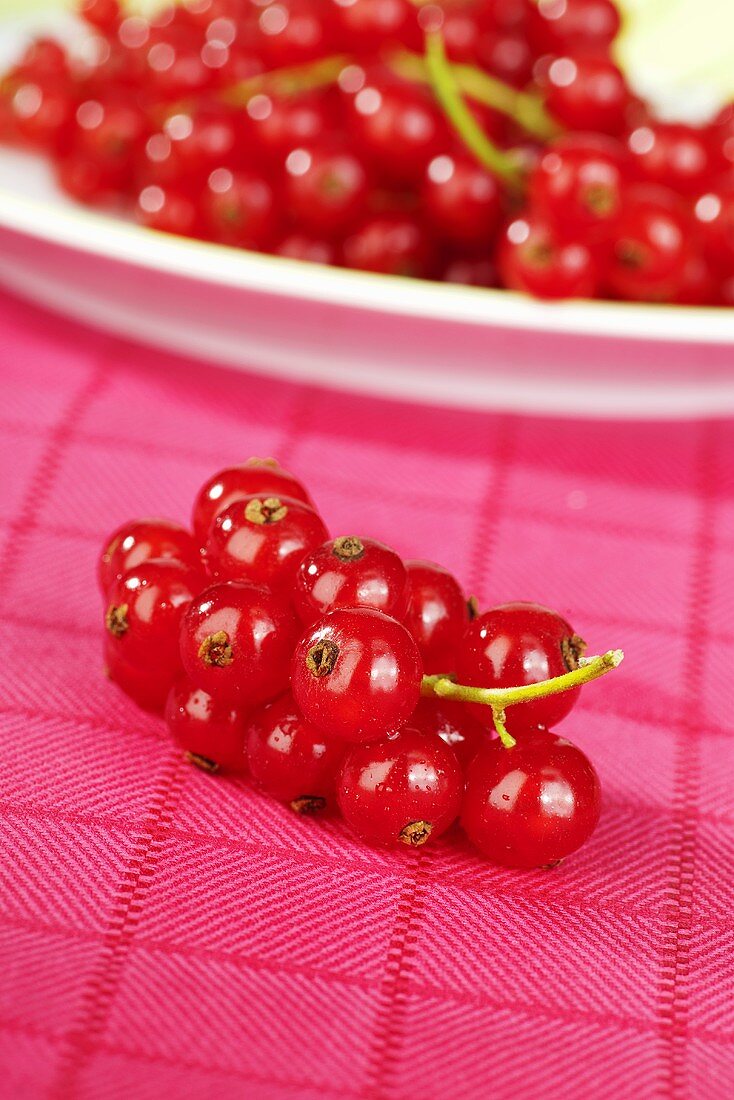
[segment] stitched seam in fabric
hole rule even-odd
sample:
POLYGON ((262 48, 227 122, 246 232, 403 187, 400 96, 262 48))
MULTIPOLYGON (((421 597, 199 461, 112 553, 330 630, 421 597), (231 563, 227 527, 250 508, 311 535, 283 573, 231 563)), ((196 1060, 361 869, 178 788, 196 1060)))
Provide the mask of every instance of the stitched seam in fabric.
POLYGON ((664 937, 659 1013, 666 1060, 666 1093, 674 1100, 683 1100, 688 1094, 686 1079, 686 1041, 689 1007, 688 985, 695 864, 697 807, 701 768, 700 753, 701 735, 698 712, 698 700, 704 689, 706 647, 709 641, 708 618, 712 586, 711 563, 716 517, 713 487, 717 473, 717 428, 715 422, 700 424, 700 437, 695 470, 697 497, 699 502, 698 517, 692 545, 692 557, 684 651, 684 666, 680 673, 683 686, 678 723, 673 797, 674 851, 671 878, 674 891, 669 922, 664 937), (690 673, 691 663, 698 669, 696 681, 690 673))
POLYGON ((30 479, 15 521, 10 525, 0 557, 0 603, 5 595, 23 557, 23 553, 37 524, 36 517, 53 490, 55 480, 67 449, 73 440, 77 426, 93 401, 101 392, 107 380, 104 364, 99 362, 91 371, 84 383, 77 391, 53 430, 47 436, 47 442, 30 479))
POLYGON ((103 1034, 119 984, 132 940, 166 835, 165 827, 170 824, 184 783, 187 765, 177 751, 167 763, 164 774, 156 785, 139 838, 119 883, 116 897, 104 935, 102 949, 88 980, 82 998, 80 1015, 74 1027, 67 1034, 65 1048, 61 1054, 50 1096, 62 1098, 72 1095, 77 1078, 95 1044, 103 1034))

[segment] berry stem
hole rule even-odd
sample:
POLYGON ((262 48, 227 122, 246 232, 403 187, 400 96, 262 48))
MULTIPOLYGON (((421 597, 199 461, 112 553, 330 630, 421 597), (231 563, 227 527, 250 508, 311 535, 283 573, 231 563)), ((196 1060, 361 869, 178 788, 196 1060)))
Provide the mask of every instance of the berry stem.
POLYGON ((513 190, 521 189, 523 180, 522 172, 516 158, 502 150, 490 141, 465 102, 453 69, 446 56, 444 40, 440 31, 428 30, 425 37, 426 48, 425 59, 429 79, 435 95, 451 123, 467 147, 487 170, 499 178, 513 190))
MULTIPOLYGON (((547 111, 540 97, 519 91, 475 66, 463 63, 448 63, 460 91, 469 98, 512 119, 530 135, 546 141, 558 135, 562 130, 547 111)), ((417 83, 431 83, 425 58, 406 49, 388 55, 387 64, 399 77, 417 83)))
POLYGON ((516 743, 505 727, 505 710, 509 706, 563 692, 590 682, 606 674, 620 665, 624 656, 622 650, 611 650, 599 656, 579 659, 579 667, 554 678, 523 686, 500 688, 483 688, 458 684, 449 676, 434 675, 423 677, 421 690, 423 695, 433 695, 462 702, 483 704, 491 707, 496 730, 505 747, 510 748, 516 743))
POLYGON ((222 97, 224 101, 234 106, 245 106, 254 95, 262 93, 270 93, 283 96, 289 96, 331 85, 336 82, 341 72, 351 61, 347 55, 333 55, 328 57, 298 65, 272 70, 258 75, 234 85, 223 92, 222 97))

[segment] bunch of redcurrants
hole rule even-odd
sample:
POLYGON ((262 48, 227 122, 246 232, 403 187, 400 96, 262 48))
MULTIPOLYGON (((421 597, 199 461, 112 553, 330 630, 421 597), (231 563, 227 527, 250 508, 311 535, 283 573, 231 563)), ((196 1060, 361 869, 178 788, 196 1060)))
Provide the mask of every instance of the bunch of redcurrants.
POLYGON ((139 221, 156 229, 295 258, 378 272, 516 289, 546 298, 595 297, 693 304, 734 305, 734 104, 700 126, 662 120, 630 88, 612 53, 621 19, 612 0, 223 0, 182 0, 149 18, 125 13, 117 0, 81 0, 80 13, 91 33, 80 52, 43 37, 35 42, 0 82, 0 138, 50 153, 61 187, 82 202, 135 212, 139 221))
POLYGON ((481 853, 501 865, 526 868, 552 866, 585 842, 599 820, 600 790, 596 771, 581 750, 551 731, 573 706, 581 684, 622 659, 613 653, 585 662, 584 644, 561 615, 531 603, 512 603, 480 613, 449 571, 428 561, 405 561, 381 542, 352 535, 331 539, 303 484, 272 460, 253 460, 217 473, 197 493, 191 531, 166 519, 141 519, 124 524, 109 539, 99 561, 99 579, 105 602, 104 660, 109 677, 142 707, 164 713, 169 729, 192 763, 208 771, 249 775, 257 786, 302 814, 338 809, 355 834, 378 845, 419 847, 444 833, 460 817, 466 834, 481 853))

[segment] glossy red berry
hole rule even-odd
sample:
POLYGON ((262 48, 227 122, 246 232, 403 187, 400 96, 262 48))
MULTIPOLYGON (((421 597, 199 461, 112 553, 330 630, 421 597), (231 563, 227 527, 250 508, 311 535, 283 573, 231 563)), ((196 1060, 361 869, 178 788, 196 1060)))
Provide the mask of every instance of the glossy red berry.
POLYGON ((309 148, 320 141, 324 135, 333 131, 335 127, 334 111, 330 102, 324 95, 314 93, 295 96, 280 96, 258 93, 250 98, 246 106, 248 126, 255 148, 269 163, 280 166, 292 149, 309 148))
POLYGON ((278 68, 300 64, 327 56, 333 47, 330 33, 331 25, 321 0, 281 0, 276 4, 263 5, 257 22, 260 33, 260 51, 269 68, 278 68))
MULTIPOLYGON (((578 658, 583 655, 585 644, 565 619, 554 611, 536 604, 519 602, 502 605, 484 612, 471 622, 459 645, 456 672, 459 683, 490 688, 523 686, 561 675, 578 667, 578 658)), ((570 712, 578 697, 580 688, 507 707, 506 726, 511 734, 539 726, 552 727, 570 712)), ((471 704, 475 715, 485 726, 492 727, 491 709, 480 704, 471 704)))
POLYGON ((329 736, 303 718, 291 695, 287 693, 274 702, 258 710, 249 721, 246 742, 250 771, 254 781, 263 791, 279 800, 290 804, 296 812, 311 813, 321 811, 334 802, 337 773, 345 752, 344 742, 329 736))
POLYGON ((281 468, 274 460, 253 458, 244 464, 223 469, 207 480, 197 494, 193 510, 192 522, 195 536, 202 546, 205 542, 210 529, 217 516, 231 505, 252 496, 285 496, 311 503, 310 498, 304 486, 291 474, 281 468))
POLYGON ((134 103, 114 93, 93 98, 85 99, 76 108, 70 142, 74 155, 92 162, 108 184, 127 189, 130 181, 130 164, 140 156, 149 132, 149 126, 144 111, 134 103))
POLYGON ((202 689, 191 684, 186 677, 181 677, 171 689, 166 702, 165 719, 172 736, 185 751, 193 763, 207 771, 224 771, 237 774, 247 771, 247 762, 245 752, 245 715, 240 709, 228 703, 217 701, 202 689))
POLYGON ((407 611, 409 595, 406 569, 401 559, 393 550, 376 540, 354 536, 345 536, 327 542, 308 553, 302 560, 296 572, 293 589, 294 606, 302 621, 309 626, 326 613, 339 608, 372 608, 399 620, 403 619, 407 611))
POLYGON ((334 737, 355 742, 377 739, 397 730, 409 719, 419 699, 423 664, 414 640, 402 624, 378 611, 363 609, 344 609, 331 612, 305 633, 296 646, 291 667, 291 682, 294 698, 305 718, 334 737))
POLYGON ((325 264, 336 264, 338 259, 338 250, 334 242, 319 237, 298 233, 290 233, 277 244, 274 249, 275 254, 294 260, 325 264))
POLYGON ((717 160, 708 133, 703 129, 685 125, 650 121, 645 125, 638 127, 628 135, 627 144, 633 167, 641 180, 671 188, 680 194, 695 195, 704 191, 714 175, 717 160))
POLYGON ((212 576, 219 580, 243 580, 289 590, 303 556, 322 543, 328 535, 325 525, 318 514, 304 502, 286 497, 251 497, 231 505, 217 517, 210 531, 206 545, 207 564, 212 576))
POLYGON ((734 276, 734 180, 723 182, 709 190, 697 200, 694 210, 696 225, 700 234, 705 255, 712 269, 720 275, 727 276, 734 276))
POLYGON ((438 736, 453 749, 464 773, 480 748, 489 737, 487 730, 472 715, 464 703, 436 698, 421 698, 409 722, 410 727, 432 736, 438 736))
POLYGON ((338 34, 340 48, 362 57, 376 53, 388 42, 403 45, 415 50, 421 49, 423 35, 419 28, 416 9, 410 0, 329 0, 338 34))
POLYGON ((424 226, 418 219, 409 214, 392 213, 371 216, 364 220, 343 243, 343 257, 346 267, 378 273, 418 277, 429 277, 434 269, 435 257, 431 242, 424 226))
POLYGON ((484 857, 505 867, 527 869, 553 866, 580 847, 594 831, 600 815, 600 784, 595 770, 583 752, 567 740, 545 731, 525 734, 513 749, 505 749, 497 739, 484 745, 469 768, 462 814, 462 825, 470 840, 484 857))
POLYGON ((419 560, 410 560, 405 563, 408 575, 409 597, 409 610, 404 622, 417 643, 423 662, 426 674, 448 673, 454 671, 458 644, 469 622, 466 598, 456 578, 446 569, 435 563, 419 560))
POLYGON ((456 819, 460 811, 463 788, 463 777, 455 752, 441 739, 406 726, 393 737, 350 748, 343 762, 338 780, 337 795, 340 810, 350 828, 361 838, 373 844, 396 847, 402 844, 411 847, 419 847, 443 834, 456 819))
POLYGON ((201 570, 172 559, 160 560, 147 560, 129 570, 111 585, 108 592, 104 620, 109 651, 117 653, 119 660, 136 669, 154 674, 162 681, 171 682, 180 667, 178 641, 181 619, 204 582, 201 570))
POLYGON ((449 137, 446 122, 430 94, 420 87, 378 77, 369 80, 347 102, 348 127, 372 164, 388 181, 402 186, 419 184, 430 161, 449 145, 449 137))
POLYGON ((569 134, 552 142, 546 149, 530 177, 529 192, 531 203, 540 210, 562 231, 588 241, 609 235, 622 209, 624 187, 629 169, 627 153, 621 143, 603 134, 569 134))
POLYGON ((422 186, 421 207, 428 224, 440 238, 448 243, 481 251, 489 246, 497 230, 501 211, 501 198, 499 185, 494 177, 469 156, 441 154, 429 163, 422 186))
POLYGON ((528 5, 530 16, 528 30, 531 44, 537 53, 561 54, 570 51, 600 52, 609 47, 620 30, 620 14, 613 0, 539 0, 528 5))
POLYGON ((580 241, 567 241, 540 215, 530 211, 508 224, 501 238, 498 253, 499 272, 504 286, 543 298, 594 297, 599 284, 599 273, 596 259, 589 247, 580 241))
POLYGON ((152 666, 138 667, 129 665, 120 655, 120 650, 114 639, 105 635, 103 647, 104 659, 104 670, 109 679, 142 709, 158 714, 163 713, 169 690, 181 669, 176 669, 162 677, 157 669, 152 666))
POLYGON ((199 549, 191 533, 179 524, 169 520, 156 518, 129 521, 121 526, 108 538, 98 563, 98 579, 101 590, 105 595, 114 582, 119 580, 127 571, 152 559, 171 559, 193 568, 201 568, 202 563, 199 549))
POLYGON ((179 236, 197 237, 201 235, 202 227, 199 208, 196 201, 185 192, 174 187, 163 187, 156 185, 149 185, 142 188, 137 197, 135 215, 139 223, 149 228, 179 236))
POLYGON ((120 7, 117 0, 80 0, 78 10, 81 17, 97 29, 106 34, 111 34, 117 27, 122 17, 120 7))
POLYGON ((277 237, 280 224, 278 201, 273 187, 265 175, 244 170, 233 171, 220 166, 211 173, 204 189, 202 198, 203 216, 211 238, 219 242, 242 248, 265 250, 269 248, 277 237))
POLYGON ((286 156, 284 192, 287 208, 299 226, 309 232, 333 236, 342 232, 357 221, 366 209, 369 193, 368 176, 364 165, 359 156, 347 148, 312 145, 295 148, 286 156))
POLYGON ((692 249, 690 219, 680 199, 673 192, 647 185, 639 185, 629 189, 616 229, 612 253, 606 268, 606 280, 609 290, 618 297, 633 300, 669 301, 674 299, 685 280, 685 268, 692 249))
POLYGON ((219 701, 228 701, 240 706, 254 706, 273 699, 287 687, 290 659, 298 632, 297 621, 287 602, 267 588, 243 582, 228 582, 211 586, 195 599, 183 620, 180 631, 180 652, 184 669, 191 682, 219 701))
POLYGON ((594 131, 616 135, 624 130, 631 98, 623 73, 609 58, 577 54, 555 58, 549 66, 544 81, 546 105, 552 116, 565 127, 572 130, 594 131))

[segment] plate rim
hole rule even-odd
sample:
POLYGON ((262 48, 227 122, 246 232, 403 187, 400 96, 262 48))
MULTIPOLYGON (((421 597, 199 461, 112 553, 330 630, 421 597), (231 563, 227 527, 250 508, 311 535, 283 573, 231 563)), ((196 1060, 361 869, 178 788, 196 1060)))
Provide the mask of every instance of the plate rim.
MULTIPOLYGON (((245 250, 156 231, 101 212, 21 195, 0 184, 0 227, 44 241, 168 274, 203 280, 213 284, 332 305, 454 323, 570 335, 668 342, 682 341, 707 345, 734 344, 734 313, 725 307, 700 307, 626 303, 604 300, 539 301, 513 291, 468 286, 350 270, 245 250)), ((9 149, 16 156, 30 155, 9 149)))

